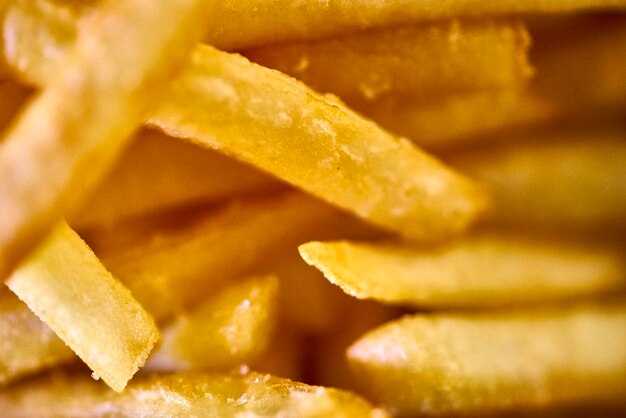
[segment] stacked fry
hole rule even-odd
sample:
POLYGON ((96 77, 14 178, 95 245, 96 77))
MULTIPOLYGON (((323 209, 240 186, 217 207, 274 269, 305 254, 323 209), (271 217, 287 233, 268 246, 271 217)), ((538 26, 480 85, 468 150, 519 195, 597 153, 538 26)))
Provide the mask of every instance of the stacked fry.
POLYGON ((285 417, 624 416, 626 402, 626 0, 301 1, 125 0, 0 0, 0 274, 5 285, 0 291, 0 408, 3 417, 208 416, 285 417))

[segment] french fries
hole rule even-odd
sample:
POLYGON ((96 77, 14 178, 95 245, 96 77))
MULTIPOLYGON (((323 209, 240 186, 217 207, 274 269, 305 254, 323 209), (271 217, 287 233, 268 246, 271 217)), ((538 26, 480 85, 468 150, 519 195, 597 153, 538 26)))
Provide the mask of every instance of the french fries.
POLYGON ((24 260, 7 281, 7 285, 38 316, 100 377, 114 390, 122 391, 128 381, 143 364, 152 348, 160 336, 154 322, 128 291, 107 272, 81 238, 65 224, 60 224, 39 247, 24 260))
POLYGON ((484 415, 502 412, 593 401, 620 400, 626 393, 626 382, 623 378, 626 369, 626 304, 580 306, 549 310, 530 310, 493 315, 487 314, 450 314, 409 316, 387 324, 365 335, 348 350, 349 359, 359 383, 371 398, 395 410, 397 416, 439 416, 461 414, 484 415))
MULTIPOLYGON (((103 3, 98 12, 90 15, 79 29, 76 43, 63 60, 56 76, 30 105, 0 146, 0 214, 0 277, 6 278, 18 262, 25 256, 62 216, 74 212, 110 166, 149 107, 158 99, 162 84, 185 58, 189 49, 202 34, 200 22, 207 20, 212 10, 212 1, 193 0, 160 2, 158 8, 152 8, 152 1, 132 0, 121 3, 113 1, 103 3), (179 31, 182 25, 188 30, 179 31)), ((16 35, 28 37, 29 32, 16 35)))
POLYGON ((248 417, 475 416, 623 416, 626 411, 626 214, 625 81, 626 0, 407 1, 353 2, 258 0, 244 2, 113 0, 0 0, 0 272, 9 288, 0 291, 0 415, 9 417, 190 416, 248 417))
POLYGON ((543 302, 626 289, 626 266, 619 251, 602 250, 589 246, 578 246, 558 240, 550 242, 544 237, 535 239, 514 234, 483 234, 462 239, 449 244, 431 248, 394 243, 372 244, 345 241, 333 242, 312 242, 299 246, 300 253, 307 262, 321 270, 330 281, 339 286, 347 293, 358 298, 369 298, 386 303, 427 308, 472 308, 543 302))

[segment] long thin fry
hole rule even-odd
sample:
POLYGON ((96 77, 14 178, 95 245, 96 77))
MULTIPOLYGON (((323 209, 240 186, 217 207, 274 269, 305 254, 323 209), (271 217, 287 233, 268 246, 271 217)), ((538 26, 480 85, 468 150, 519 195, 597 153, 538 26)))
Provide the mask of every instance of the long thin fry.
POLYGON ((70 376, 59 376, 38 380, 0 393, 0 408, 5 418, 30 417, 44 418, 75 417, 196 417, 217 418, 235 416, 252 418, 275 417, 325 418, 330 417, 344 418, 357 417, 384 418, 388 416, 383 410, 374 408, 361 397, 341 390, 308 385, 272 376, 255 373, 236 375, 197 373, 183 373, 174 375, 139 379, 131 383, 125 392, 118 394, 111 392, 91 381, 70 376))
MULTIPOLYGON (((213 1, 193 0, 168 0, 159 2, 158 8, 149 0, 111 1, 101 4, 97 13, 90 14, 79 29, 76 43, 63 60, 51 81, 32 103, 0 147, 0 259, 0 277, 5 278, 15 266, 37 243, 63 215, 73 213, 110 166, 145 113, 158 97, 166 81, 186 57, 189 50, 199 38, 213 8, 213 1)), ((17 36, 29 37, 30 33, 12 32, 17 36)))
POLYGON ((322 271, 329 280, 351 295, 360 298, 368 298, 387 303, 420 307, 441 308, 481 307, 552 301, 591 294, 626 289, 626 265, 621 258, 621 254, 588 246, 509 234, 483 234, 462 239, 434 248, 410 246, 396 243, 372 244, 345 241, 333 242, 313 242, 298 247, 305 260, 322 271))
POLYGON ((626 304, 606 304, 595 306, 582 306, 550 310, 529 310, 510 313, 471 315, 414 315, 385 325, 365 335, 348 350, 348 355, 357 380, 372 399, 394 409, 398 416, 445 416, 454 415, 483 416, 498 412, 585 402, 623 401, 626 389, 626 304))
MULTIPOLYGON (((166 99, 153 113, 147 122, 171 135, 186 138, 207 147, 213 148, 267 171, 286 181, 376 224, 410 237, 425 240, 440 239, 464 230, 486 206, 486 198, 482 189, 412 146, 407 140, 394 137, 333 100, 319 96, 303 85, 277 72, 252 64, 242 57, 221 52, 207 46, 198 46, 187 69, 172 85, 166 99)), ((45 56, 34 56, 34 66, 45 64, 45 56)))
POLYGON ((160 335, 153 320, 134 299, 130 292, 111 276, 83 241, 66 224, 62 224, 32 253, 18 267, 7 281, 7 285, 99 376, 116 391, 123 390, 127 382, 143 364, 160 335))
POLYGON ((245 55, 253 61, 298 78, 319 92, 335 94, 351 105, 354 98, 370 101, 389 94, 401 94, 416 99, 522 85, 533 72, 526 58, 530 40, 524 25, 520 22, 496 21, 464 22, 455 20, 447 22, 429 25, 388 28, 312 42, 295 42, 267 46, 245 51, 245 55))
POLYGON ((7 290, 1 290, 0 295, 0 385, 3 385, 23 376, 70 361, 75 358, 75 354, 23 303, 14 295, 7 290))

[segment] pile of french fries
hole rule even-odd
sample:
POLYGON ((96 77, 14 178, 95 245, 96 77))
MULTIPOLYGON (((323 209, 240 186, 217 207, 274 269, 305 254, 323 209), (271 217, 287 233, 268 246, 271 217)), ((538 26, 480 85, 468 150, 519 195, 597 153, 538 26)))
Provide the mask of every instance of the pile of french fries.
POLYGON ((4 417, 262 417, 625 416, 626 407, 626 0, 386 1, 42 0, 0 0, 0 274, 5 285, 0 291, 0 414, 4 417))

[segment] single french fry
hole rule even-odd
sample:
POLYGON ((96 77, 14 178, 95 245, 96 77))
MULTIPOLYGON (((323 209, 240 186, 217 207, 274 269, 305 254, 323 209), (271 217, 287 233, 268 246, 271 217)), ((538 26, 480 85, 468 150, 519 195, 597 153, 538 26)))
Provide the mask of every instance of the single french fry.
POLYGON ((319 236, 319 230, 331 229, 344 230, 353 224, 348 217, 321 202, 297 192, 291 192, 261 199, 235 202, 197 221, 174 229, 156 230, 146 234, 141 234, 121 245, 95 246, 96 252, 107 268, 127 286, 147 310, 158 319, 164 319, 202 301, 208 294, 228 280, 256 272, 255 268, 271 256, 275 247, 290 245, 294 247, 313 236, 319 236))
POLYGON ((489 20, 476 22, 452 20, 447 22, 429 25, 386 28, 312 42, 296 42, 267 46, 244 51, 245 55, 253 61, 298 78, 319 92, 335 94, 351 105, 354 98, 368 101, 372 101, 389 94, 408 96, 415 100, 440 96, 503 88, 523 85, 533 72, 526 57, 531 40, 522 22, 489 20))
POLYGON ((194 145, 153 131, 145 131, 134 140, 77 216, 71 220, 72 227, 80 229, 109 228, 131 218, 136 219, 142 216, 188 204, 226 199, 246 194, 263 194, 280 189, 283 185, 265 174, 209 150, 201 149, 194 145))
POLYGON ((494 206, 490 219, 495 223, 527 227, 534 226, 549 229, 603 230, 621 228, 626 225, 626 160, 626 129, 605 127, 598 129, 592 127, 583 129, 560 129, 524 135, 519 142, 512 141, 486 148, 451 155, 448 161, 461 170, 479 179, 489 186, 494 196, 494 206))
POLYGON ((216 18, 216 24, 206 37, 209 43, 222 49, 237 50, 252 46, 264 45, 283 41, 309 39, 320 39, 374 27, 382 27, 459 17, 509 16, 513 14, 570 12, 597 9, 613 9, 622 10, 626 8, 626 3, 622 0, 510 0, 503 1, 465 0, 456 0, 441 2, 406 0, 391 0, 372 2, 344 1, 338 2, 296 2, 281 0, 253 0, 243 1, 228 0, 221 2, 216 18))
POLYGON ((365 335, 347 351, 357 381, 371 399, 393 409, 400 416, 436 416, 461 415, 484 416, 495 412, 514 411, 551 405, 623 401, 626 390, 626 304, 601 304, 547 310, 530 310, 496 314, 414 315, 389 323, 365 335))
POLYGON ((429 308, 473 308, 553 301, 626 289, 626 264, 621 253, 570 242, 527 237, 519 234, 488 233, 466 237, 437 247, 411 246, 392 242, 376 244, 345 241, 331 242, 310 242, 299 247, 302 257, 310 264, 320 269, 331 282, 339 286, 347 293, 360 299, 373 299, 384 303, 429 308))
MULTIPOLYGON (((111 0, 103 3, 81 23, 75 43, 59 63, 56 71, 40 95, 33 100, 0 146, 0 245, 0 278, 6 278, 18 263, 64 215, 72 215, 111 165, 150 106, 154 105, 166 83, 187 56, 189 50, 202 35, 202 29, 212 12, 214 1, 192 0, 169 0, 159 2, 158 8, 149 0, 133 0, 122 2, 111 0)), ((11 36, 29 38, 30 32, 14 31, 11 36)))
POLYGON ((0 293, 0 385, 4 385, 16 379, 50 367, 68 362, 75 358, 75 354, 22 302, 14 295, 4 288, 0 293))
POLYGON ((65 224, 60 224, 42 244, 22 262, 7 281, 7 286, 70 347, 88 366, 112 388, 117 391, 123 390, 127 382, 142 365, 159 337, 159 333, 152 319, 135 300, 129 291, 113 278, 78 235, 65 224))
POLYGON ((163 328, 163 341, 158 350, 151 356, 146 365, 146 370, 171 371, 182 371, 192 369, 217 370, 227 371, 238 364, 249 364, 265 351, 276 325, 277 314, 276 306, 279 282, 275 275, 256 278, 250 278, 243 282, 232 285, 205 301, 188 313, 176 317, 173 322, 163 328))
POLYGON ((166 376, 157 376, 133 381, 123 393, 114 393, 92 381, 71 376, 53 376, 9 389, 0 393, 0 407, 5 418, 30 417, 41 418, 67 416, 96 417, 179 416, 198 416, 214 418, 230 416, 263 417, 275 416, 313 418, 336 417, 340 418, 357 417, 383 418, 389 416, 383 410, 373 408, 368 402, 356 395, 341 390, 307 385, 276 377, 255 373, 240 375, 197 373, 182 373, 166 376))
MULTIPOLYGON (((173 83, 165 99, 146 121, 148 125, 157 127, 170 135, 187 139, 204 146, 215 149, 255 166, 373 223, 411 238, 422 240, 438 240, 463 231, 487 206, 485 192, 475 184, 419 150, 405 139, 394 137, 351 111, 335 100, 319 96, 302 84, 282 74, 251 63, 242 57, 218 51, 208 46, 197 46, 187 68, 173 83)), ((32 66, 44 65, 45 57, 35 50, 32 66)))

